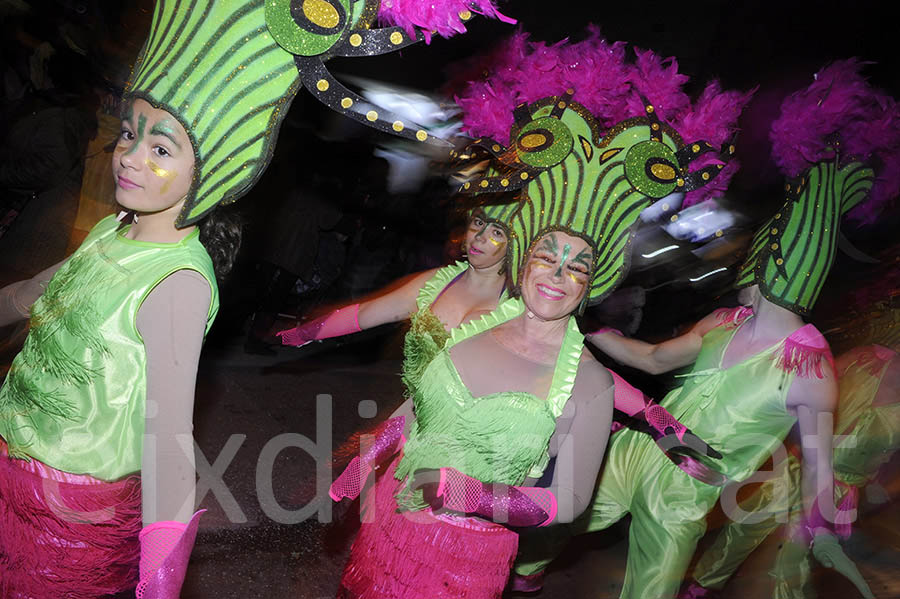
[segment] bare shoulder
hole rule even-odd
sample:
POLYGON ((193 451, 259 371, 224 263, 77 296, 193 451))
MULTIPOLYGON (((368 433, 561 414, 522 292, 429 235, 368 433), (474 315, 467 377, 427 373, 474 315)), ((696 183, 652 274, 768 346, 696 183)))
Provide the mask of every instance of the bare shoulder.
POLYGON ((838 386, 834 371, 830 366, 826 365, 822 369, 822 378, 814 374, 807 377, 795 376, 788 393, 787 404, 792 407, 805 406, 815 411, 833 411, 836 407, 838 391, 838 386))
POLYGON ((609 372, 601 363, 597 361, 589 351, 585 348, 582 353, 576 376, 575 385, 573 392, 573 396, 588 401, 601 394, 607 389, 613 388, 613 379, 609 372))

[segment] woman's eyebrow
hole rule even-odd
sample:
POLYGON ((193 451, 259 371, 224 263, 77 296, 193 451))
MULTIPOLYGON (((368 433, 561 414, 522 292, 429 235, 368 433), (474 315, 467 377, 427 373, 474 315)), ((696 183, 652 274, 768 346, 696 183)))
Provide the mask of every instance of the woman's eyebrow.
POLYGON ((573 258, 573 262, 577 262, 582 264, 590 268, 591 253, 589 252, 590 248, 585 248, 577 255, 573 258))
POLYGON ((154 124, 150 132, 151 135, 161 135, 167 138, 180 149, 182 149, 181 144, 175 139, 175 132, 167 122, 165 121, 154 124))

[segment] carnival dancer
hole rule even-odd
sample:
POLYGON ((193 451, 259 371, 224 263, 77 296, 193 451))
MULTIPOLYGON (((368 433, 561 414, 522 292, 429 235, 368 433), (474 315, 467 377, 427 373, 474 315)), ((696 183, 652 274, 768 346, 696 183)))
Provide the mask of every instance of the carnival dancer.
MULTIPOLYGON (((15 358, 0 395, 0 593, 4 598, 97 597, 137 587, 137 597, 177 598, 197 531, 199 512, 193 515, 195 478, 192 452, 180 449, 191 446, 193 396, 199 351, 219 306, 216 278, 229 270, 240 237, 239 230, 218 218, 214 208, 234 201, 249 190, 268 164, 281 123, 300 84, 341 113, 384 130, 426 143, 444 144, 420 128, 364 103, 330 76, 321 61, 333 55, 365 56, 399 49, 433 34, 462 31, 470 15, 451 6, 427 14, 385 6, 379 15, 396 26, 372 28, 379 3, 359 0, 323 4, 305 13, 301 2, 252 0, 157 2, 151 31, 126 88, 121 132, 113 157, 117 201, 126 209, 127 222, 105 217, 67 261, 0 292, 0 325, 30 317, 31 329, 22 352, 15 358)), ((497 16, 489 2, 479 2, 482 11, 497 16)))
MULTIPOLYGON (((655 345, 605 332, 587 337, 616 360, 655 374, 691 364, 682 385, 669 393, 661 404, 726 455, 717 465, 725 482, 742 482, 758 469, 797 422, 803 439, 803 473, 804 533, 818 561, 852 577, 856 570, 835 540, 825 515, 832 513, 831 418, 838 393, 828 345, 813 325, 802 323, 819 294, 834 257, 841 217, 865 199, 876 180, 874 171, 863 162, 877 156, 882 164, 893 164, 897 137, 893 101, 868 87, 858 73, 859 62, 845 60, 821 71, 812 85, 787 99, 772 129, 774 156, 787 175, 799 177, 786 185, 787 202, 758 232, 736 283, 745 307, 710 314, 683 336, 655 345)), ((645 598, 674 597, 705 524, 705 518, 722 489, 700 484, 674 468, 640 437, 627 430, 614 436, 590 511, 569 533, 604 529, 630 511, 629 555, 622 597, 645 598)), ((560 542, 555 547, 533 545, 534 554, 521 556, 517 573, 532 576, 542 571, 560 542)), ((890 198, 896 190, 895 174, 885 173, 873 195, 890 198)), ((863 582, 859 590, 871 597, 863 582)))
MULTIPOLYGON (((843 438, 834 445, 835 500, 838 505, 835 532, 841 538, 849 537, 857 508, 860 490, 876 477, 880 468, 900 447, 900 361, 895 350, 878 344, 853 349, 834 360, 839 383, 839 397, 835 431, 843 438)), ((770 534, 787 521, 785 537, 778 550, 771 573, 774 578, 773 597, 777 599, 807 599, 816 596, 811 584, 811 566, 808 559, 808 543, 804 542, 801 529, 803 509, 800 488, 801 462, 794 453, 789 453, 783 463, 774 465, 774 472, 782 474, 768 480, 754 493, 739 504, 744 518, 728 522, 695 566, 692 580, 679 596, 685 598, 712 598, 721 596, 720 592, 740 565, 770 534)), ((865 584, 861 576, 855 572, 859 585, 865 584)))
MULTIPOLYGON (((387 465, 402 445, 401 459, 387 467, 364 507, 367 513, 342 579, 338 597, 500 597, 518 541, 511 529, 570 521, 583 509, 601 461, 612 410, 611 376, 587 354, 572 314, 589 301, 600 301, 624 278, 627 246, 640 210, 680 185, 699 187, 722 169, 717 163, 689 172, 690 149, 675 156, 684 146, 673 129, 655 117, 653 105, 640 104, 641 116, 613 126, 606 138, 587 109, 572 100, 572 90, 518 108, 509 144, 482 139, 489 151, 510 158, 503 171, 468 182, 467 189, 489 191, 522 190, 521 201, 509 222, 512 248, 509 266, 516 296, 501 303, 496 310, 450 332, 450 340, 426 368, 412 393, 416 419, 410 424, 401 420, 378 437, 361 459, 366 471, 387 465), (656 187, 648 179, 648 161, 668 165, 671 177, 656 187), (548 489, 527 486, 540 476, 551 456, 558 460, 548 489), (621 210, 622 219, 601 218, 612 210, 621 210), (594 200, 578 201, 585 192, 594 200)), ((332 497, 352 496, 344 489, 358 490, 357 467, 332 485, 332 497)))

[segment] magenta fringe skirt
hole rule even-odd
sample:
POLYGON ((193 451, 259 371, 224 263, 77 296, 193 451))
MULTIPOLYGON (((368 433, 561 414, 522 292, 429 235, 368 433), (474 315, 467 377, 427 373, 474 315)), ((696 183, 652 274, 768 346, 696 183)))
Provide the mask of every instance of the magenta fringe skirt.
POLYGON ((517 551, 518 535, 504 526, 473 518, 435 516, 428 511, 397 513, 394 495, 400 483, 393 478, 396 462, 376 482, 374 493, 369 493, 361 511, 363 521, 343 574, 337 599, 500 599, 517 551))
POLYGON ((142 526, 140 479, 136 475, 111 484, 85 475, 74 475, 56 470, 36 460, 30 462, 9 457, 5 443, 0 437, 0 597, 8 599, 94 599, 133 588, 137 584, 140 552, 138 536, 142 526))

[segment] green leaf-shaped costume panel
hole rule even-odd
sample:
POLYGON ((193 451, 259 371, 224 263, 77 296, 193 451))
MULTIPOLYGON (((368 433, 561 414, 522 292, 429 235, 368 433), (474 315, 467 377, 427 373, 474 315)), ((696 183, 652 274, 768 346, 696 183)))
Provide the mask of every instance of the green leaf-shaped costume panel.
POLYGON ((292 55, 277 44, 267 27, 265 19, 265 0, 157 0, 150 35, 140 55, 126 89, 126 98, 142 98, 176 116, 190 136, 196 160, 191 191, 175 225, 186 226, 197 221, 218 204, 232 202, 248 191, 271 159, 279 127, 301 82, 292 55))

